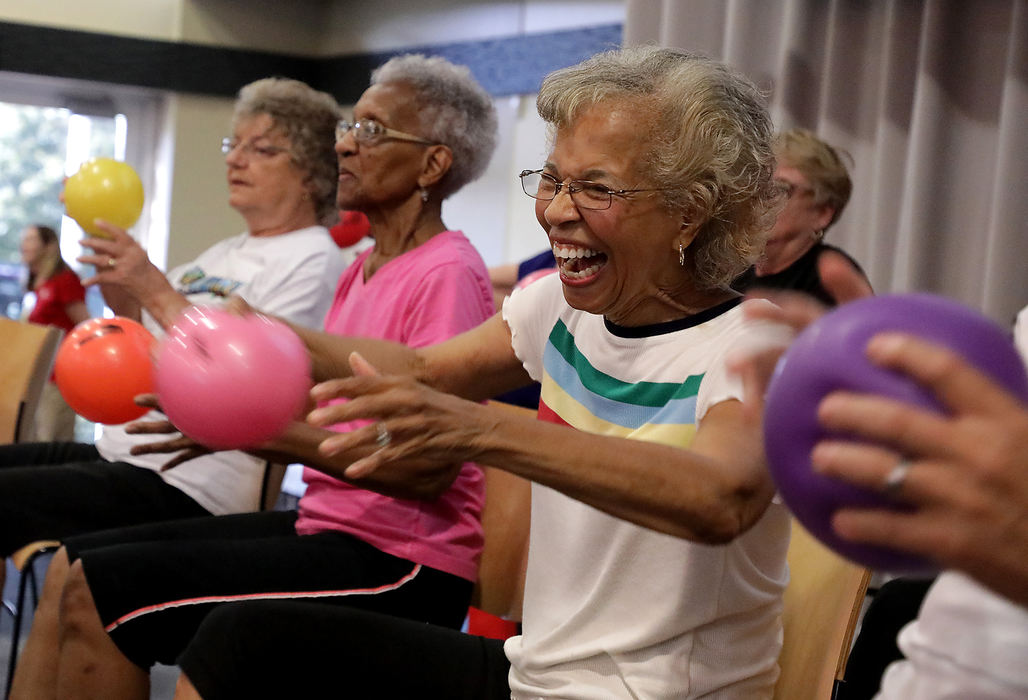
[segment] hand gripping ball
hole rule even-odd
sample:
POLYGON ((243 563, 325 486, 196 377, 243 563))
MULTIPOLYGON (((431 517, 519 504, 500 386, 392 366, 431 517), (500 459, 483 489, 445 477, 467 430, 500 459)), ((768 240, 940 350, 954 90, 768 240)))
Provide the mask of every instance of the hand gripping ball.
POLYGON ((255 446, 280 434, 305 406, 311 385, 311 362, 305 346, 298 336, 285 325, 258 314, 242 317, 206 307, 192 307, 182 314, 170 328, 158 349, 156 361, 156 386, 162 408, 173 424, 187 436, 213 449, 237 449, 255 446))
POLYGON ((139 418, 149 409, 134 404, 133 399, 137 394, 153 392, 153 375, 151 355, 155 342, 153 336, 140 324, 127 318, 115 317, 91 319, 78 324, 61 343, 55 361, 55 380, 59 390, 71 408, 84 417, 92 421, 107 424, 119 424, 139 418))
POLYGON ((925 293, 873 297, 848 303, 827 314, 803 331, 780 359, 769 386, 765 406, 765 444, 769 466, 781 496, 796 517, 814 536, 843 556, 865 565, 896 573, 930 572, 935 567, 925 560, 890 549, 845 541, 834 534, 830 522, 832 514, 841 507, 899 508, 903 506, 881 494, 813 472, 810 456, 813 446, 824 439, 847 439, 845 435, 833 434, 820 428, 817 418, 818 404, 829 392, 843 390, 881 395, 937 411, 943 410, 933 396, 914 381, 898 373, 875 366, 864 355, 869 338, 882 331, 898 331, 915 335, 954 351, 1016 395, 1028 401, 1028 380, 1023 363, 1006 332, 981 314, 952 301, 925 293))
POLYGON ((142 210, 144 199, 143 187, 138 176, 132 167, 126 163, 107 158, 94 158, 82 164, 78 171, 67 179, 64 189, 64 198, 67 215, 72 218, 89 234, 103 237, 107 235, 95 226, 94 220, 99 218, 126 229, 136 222, 142 210))

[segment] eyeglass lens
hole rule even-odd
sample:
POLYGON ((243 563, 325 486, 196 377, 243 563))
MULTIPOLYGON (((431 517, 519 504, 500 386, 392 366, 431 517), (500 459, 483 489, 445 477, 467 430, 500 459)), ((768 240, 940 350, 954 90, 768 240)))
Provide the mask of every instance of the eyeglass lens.
POLYGON ((336 132, 336 139, 340 140, 349 132, 353 130, 355 138, 359 141, 366 142, 374 140, 384 134, 386 130, 382 125, 373 120, 364 120, 356 122, 351 122, 347 120, 340 120, 337 125, 336 132))
POLYGON ((523 189, 528 196, 545 201, 552 200, 562 188, 566 187, 576 206, 587 209, 605 209, 611 206, 611 192, 605 185, 588 181, 574 180, 567 183, 559 182, 554 178, 537 171, 523 171, 520 175, 523 189))
POLYGON ((246 154, 250 156, 256 155, 265 158, 269 158, 288 150, 284 147, 265 145, 257 145, 251 141, 242 142, 236 139, 226 137, 222 139, 221 148, 221 152, 226 155, 239 148, 246 154))

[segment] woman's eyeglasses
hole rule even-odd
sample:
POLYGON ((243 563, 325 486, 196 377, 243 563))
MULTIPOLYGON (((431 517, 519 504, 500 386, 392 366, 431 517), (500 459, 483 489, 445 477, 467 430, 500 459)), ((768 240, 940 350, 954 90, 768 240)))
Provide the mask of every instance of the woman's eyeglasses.
POLYGON ((612 189, 603 184, 585 180, 571 180, 566 183, 541 170, 523 170, 519 175, 524 193, 535 199, 545 201, 553 200, 560 191, 565 188, 575 205, 581 209, 602 210, 610 208, 614 196, 623 196, 638 192, 661 191, 669 188, 612 189))
POLYGON ((783 179, 776 178, 773 182, 780 192, 786 196, 786 198, 791 198, 795 195, 800 194, 813 194, 814 188, 797 184, 783 179))
POLYGON ((252 157, 259 157, 265 159, 269 159, 281 153, 289 151, 287 148, 268 145, 256 145, 253 140, 245 141, 227 137, 222 139, 221 148, 221 152, 226 155, 238 149, 242 151, 245 156, 252 157))
POLYGON ((386 127, 374 120, 368 119, 352 122, 344 119, 337 123, 335 134, 337 142, 341 140, 352 130, 357 141, 366 144, 372 144, 385 139, 391 139, 426 145, 439 145, 436 143, 408 133, 386 127))

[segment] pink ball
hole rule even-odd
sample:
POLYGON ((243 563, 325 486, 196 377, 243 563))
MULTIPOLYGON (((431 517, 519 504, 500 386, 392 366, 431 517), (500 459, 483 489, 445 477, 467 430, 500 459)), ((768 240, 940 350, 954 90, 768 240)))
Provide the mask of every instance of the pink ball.
POLYGON ((157 352, 155 373, 156 387, 162 408, 174 425, 185 435, 211 448, 234 449, 253 447, 280 434, 305 406, 311 386, 311 363, 305 345, 295 333, 285 325, 261 315, 242 317, 207 307, 192 307, 183 313, 169 329, 157 352))

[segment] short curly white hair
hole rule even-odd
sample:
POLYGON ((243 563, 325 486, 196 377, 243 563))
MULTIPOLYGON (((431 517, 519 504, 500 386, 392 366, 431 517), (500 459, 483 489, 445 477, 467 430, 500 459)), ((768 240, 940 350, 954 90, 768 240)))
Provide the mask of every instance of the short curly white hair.
POLYGON ((498 126, 496 111, 491 97, 474 78, 467 67, 456 65, 440 57, 428 57, 418 54, 406 54, 393 58, 372 72, 371 84, 402 83, 411 87, 416 93, 422 137, 448 146, 453 154, 453 164, 434 189, 443 200, 483 174, 496 146, 498 126))

